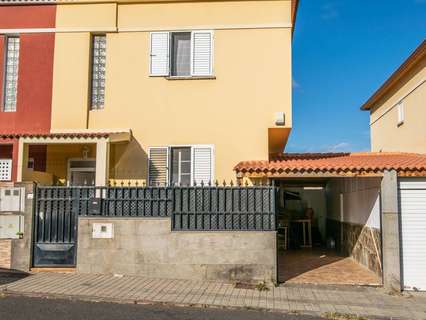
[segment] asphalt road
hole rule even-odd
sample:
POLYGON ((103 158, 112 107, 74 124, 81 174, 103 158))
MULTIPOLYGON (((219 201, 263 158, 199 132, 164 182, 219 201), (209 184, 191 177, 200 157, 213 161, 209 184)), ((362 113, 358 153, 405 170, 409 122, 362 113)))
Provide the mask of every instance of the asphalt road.
POLYGON ((190 308, 155 305, 139 305, 121 304, 98 302, 87 302, 67 300, 22 297, 0 296, 0 320, 63 320, 74 319, 83 320, 125 320, 129 319, 146 320, 190 320, 194 319, 211 320, 251 320, 255 319, 268 320, 320 320, 321 318, 309 316, 294 315, 246 310, 237 310, 190 308))

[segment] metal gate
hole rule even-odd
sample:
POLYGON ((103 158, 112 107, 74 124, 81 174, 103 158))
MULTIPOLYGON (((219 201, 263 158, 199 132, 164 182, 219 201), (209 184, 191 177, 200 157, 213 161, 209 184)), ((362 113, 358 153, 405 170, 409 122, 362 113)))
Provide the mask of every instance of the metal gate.
POLYGON ((81 204, 80 199, 86 199, 93 198, 95 193, 95 189, 88 187, 36 187, 36 204, 35 209, 34 234, 33 267, 74 267, 76 263, 77 232, 78 218, 81 204))

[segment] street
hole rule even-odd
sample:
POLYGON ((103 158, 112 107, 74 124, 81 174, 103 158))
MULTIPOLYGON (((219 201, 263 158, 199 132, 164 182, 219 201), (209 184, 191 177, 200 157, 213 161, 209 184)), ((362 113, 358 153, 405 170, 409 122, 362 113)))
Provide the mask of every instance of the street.
POLYGON ((180 319, 190 320, 194 319, 223 320, 229 319, 236 320, 250 320, 254 319, 271 320, 316 320, 321 318, 317 317, 297 315, 288 315, 280 313, 276 313, 245 310, 238 310, 190 308, 155 305, 141 305, 121 304, 98 302, 84 302, 80 301, 22 297, 2 296, 0 299, 0 319, 5 320, 25 320, 30 319, 34 320, 51 319, 60 320, 77 319, 82 320, 86 319, 91 320, 116 320, 139 319, 159 320, 180 319))

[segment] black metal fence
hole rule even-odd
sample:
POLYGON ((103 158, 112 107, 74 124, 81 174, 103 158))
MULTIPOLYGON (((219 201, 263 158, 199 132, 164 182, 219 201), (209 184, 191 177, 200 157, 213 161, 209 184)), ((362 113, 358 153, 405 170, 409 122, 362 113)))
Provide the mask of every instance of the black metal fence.
MULTIPOLYGON (((49 216, 54 223, 58 224, 58 218, 54 218, 55 214, 59 217, 64 216, 144 217, 171 217, 172 230, 178 231, 189 230, 207 231, 212 230, 253 230, 264 231, 276 229, 276 187, 263 185, 265 186, 205 186, 185 187, 181 186, 171 187, 126 187, 122 186, 100 187, 38 187, 36 192, 37 212, 49 216)), ((51 235, 43 229, 39 231, 42 238, 51 235)))

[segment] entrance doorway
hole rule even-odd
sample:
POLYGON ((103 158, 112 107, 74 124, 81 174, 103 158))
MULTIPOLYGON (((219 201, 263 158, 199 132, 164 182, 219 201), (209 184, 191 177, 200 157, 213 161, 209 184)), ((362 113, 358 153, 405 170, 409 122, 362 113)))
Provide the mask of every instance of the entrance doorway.
POLYGON ((278 277, 280 282, 289 283, 322 284, 377 285, 381 283, 380 272, 373 272, 373 267, 369 261, 361 261, 360 256, 377 257, 380 261, 380 239, 375 243, 376 239, 371 239, 377 231, 380 236, 380 231, 369 228, 368 224, 375 212, 374 206, 377 202, 374 196, 374 184, 347 179, 331 178, 309 178, 305 179, 288 178, 273 181, 279 189, 277 203, 278 210, 277 225, 278 233, 277 237, 278 249, 278 277), (361 206, 360 201, 365 201, 361 206))
POLYGON ((94 186, 96 179, 96 159, 70 159, 68 162, 68 186, 94 186))

